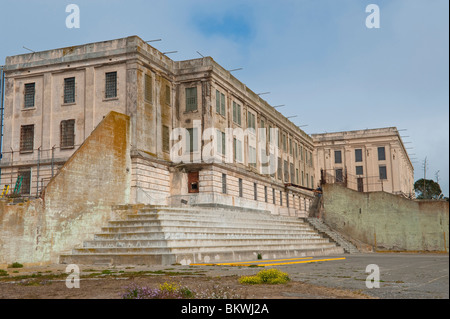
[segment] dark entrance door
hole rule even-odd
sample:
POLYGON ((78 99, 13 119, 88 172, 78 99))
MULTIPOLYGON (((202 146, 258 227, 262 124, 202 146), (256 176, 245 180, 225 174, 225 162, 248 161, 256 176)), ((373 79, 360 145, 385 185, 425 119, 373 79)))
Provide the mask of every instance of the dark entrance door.
POLYGON ((189 172, 188 175, 188 192, 191 193, 198 193, 199 191, 199 173, 198 171, 196 172, 189 172))
POLYGON ((357 178, 357 184, 358 192, 364 192, 364 187, 363 178, 357 178))

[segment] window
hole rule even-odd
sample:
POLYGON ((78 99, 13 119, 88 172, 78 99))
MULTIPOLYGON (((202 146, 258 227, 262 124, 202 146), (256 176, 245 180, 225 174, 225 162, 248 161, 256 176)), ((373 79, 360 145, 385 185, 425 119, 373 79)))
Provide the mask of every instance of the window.
POLYGON ((233 122, 239 125, 241 125, 241 105, 236 103, 237 102, 233 102, 233 122))
POLYGON ((242 142, 239 140, 235 138, 234 138, 233 142, 234 152, 234 157, 235 161, 243 163, 242 162, 242 142))
POLYGON ((311 188, 314 188, 314 178, 315 177, 311 176, 311 188))
POLYGON ((256 168, 256 148, 249 146, 249 166, 256 168))
POLYGON ((19 180, 20 178, 22 179, 21 186, 19 193, 23 195, 30 195, 31 191, 31 168, 20 168, 18 172, 18 176, 19 180))
POLYGON ((227 174, 222 174, 222 193, 225 194, 227 193, 226 175, 227 174))
POLYGON ((218 154, 225 155, 226 149, 226 144, 225 133, 218 130, 217 131, 217 150, 218 154))
POLYGON ((290 183, 294 183, 295 182, 294 177, 295 179, 294 174, 295 174, 294 165, 293 163, 290 163, 290 183))
POLYGON ((70 77, 72 78, 65 78, 64 81, 64 103, 66 104, 71 103, 75 103, 75 77, 70 77))
POLYGON ((280 191, 280 206, 284 205, 283 204, 282 195, 282 191, 280 191))
POLYGON ((268 201, 268 197, 267 186, 264 186, 264 190, 265 200, 266 204, 268 201))
POLYGON ((186 139, 186 150, 189 150, 189 152, 197 152, 198 150, 198 145, 197 128, 189 128, 188 130, 187 128, 188 135, 186 139))
POLYGON ((197 109, 197 87, 192 87, 194 88, 186 88, 185 92, 186 98, 186 112, 198 110, 197 109))
POLYGON ((380 180, 386 180, 387 178, 387 171, 386 166, 379 166, 379 176, 380 180))
POLYGON ((285 151, 286 153, 287 149, 287 143, 286 136, 284 133, 282 136, 282 141, 283 151, 285 151))
POLYGON ((279 156, 278 159, 277 174, 279 180, 283 179, 282 178, 282 160, 279 156))
POLYGON ((272 188, 272 193, 273 201, 272 199, 273 204, 276 204, 276 199, 275 190, 276 189, 272 188))
POLYGON ((239 183, 238 181, 239 185, 239 197, 243 197, 243 181, 240 177, 239 179, 239 183))
POLYGON ((296 169, 296 183, 298 186, 299 182, 299 171, 300 170, 296 169))
POLYGON ((301 186, 304 186, 304 173, 302 170, 301 175, 301 186))
POLYGON ((223 116, 225 116, 225 95, 217 90, 216 91, 216 113, 220 114, 223 116))
POLYGON ((117 97, 117 72, 109 72, 105 74, 105 98, 113 98, 117 97))
POLYGON ((335 151, 335 162, 336 164, 341 163, 342 163, 342 156, 341 151, 335 151))
POLYGON ((284 181, 287 182, 288 182, 289 178, 289 171, 288 162, 286 161, 284 161, 284 181))
POLYGON ((341 169, 337 169, 335 170, 335 174, 336 182, 338 183, 343 182, 343 170, 341 169))
POLYGON ((292 139, 289 139, 289 150, 291 157, 293 154, 293 148, 292 139))
POLYGON ((23 125, 25 126, 21 126, 20 137, 20 152, 31 152, 33 151, 34 143, 34 125, 23 125))
POLYGON ((356 166, 356 175, 363 175, 363 166, 356 166))
POLYGON ((378 147, 378 160, 381 161, 385 160, 386 159, 385 156, 385 147, 378 147))
POLYGON ((248 116, 248 128, 254 130, 256 129, 255 120, 255 115, 249 112, 247 112, 248 116))
POLYGON ((165 101, 166 105, 170 106, 171 104, 171 89, 169 85, 165 85, 165 101))
POLYGON ((152 79, 150 75, 146 74, 145 77, 145 92, 144 97, 145 95, 145 101, 149 103, 152 103, 152 79))
POLYGON ((360 162, 364 161, 362 159, 362 149, 355 149, 355 162, 360 162))
POLYGON ((288 208, 289 206, 289 193, 286 193, 286 204, 288 208))
POLYGON ((301 160, 302 162, 304 158, 303 153, 303 147, 301 144, 300 149, 301 160))
POLYGON ((25 83, 24 96, 24 108, 31 108, 35 106, 35 83, 27 83, 26 85, 25 83))
POLYGON ((254 200, 257 200, 258 196, 257 195, 257 183, 254 183, 254 200))
POLYGON ((170 134, 169 127, 163 125, 162 140, 163 138, 163 152, 170 152, 170 134))
POLYGON ((76 120, 72 119, 71 120, 67 120, 61 121, 60 126, 60 147, 63 148, 73 148, 75 143, 74 144, 75 132, 75 121, 76 120))
POLYGON ((309 184, 309 175, 307 172, 306 177, 306 185, 307 183, 306 187, 309 188, 310 187, 309 184))

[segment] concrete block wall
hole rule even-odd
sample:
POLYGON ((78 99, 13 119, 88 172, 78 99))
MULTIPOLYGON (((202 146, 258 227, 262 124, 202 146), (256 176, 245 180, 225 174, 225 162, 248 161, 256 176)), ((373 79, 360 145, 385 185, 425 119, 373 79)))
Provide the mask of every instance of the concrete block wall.
POLYGON ((416 251, 439 251, 448 252, 449 238, 449 203, 445 201, 424 201, 410 200, 398 195, 383 192, 361 193, 336 184, 324 184, 323 188, 324 208, 324 222, 334 229, 350 237, 363 242, 372 246, 377 250, 416 251))

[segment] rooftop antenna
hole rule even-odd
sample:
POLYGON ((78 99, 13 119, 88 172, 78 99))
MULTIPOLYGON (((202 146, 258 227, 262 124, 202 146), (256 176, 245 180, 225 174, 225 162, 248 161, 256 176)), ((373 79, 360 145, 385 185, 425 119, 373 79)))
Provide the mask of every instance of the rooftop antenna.
POLYGON ((296 126, 298 127, 300 127, 298 128, 309 126, 307 125, 302 125, 300 126, 296 126))
POLYGON ((146 43, 153 42, 162 41, 162 39, 155 39, 153 40, 145 41, 146 43))
POLYGON ((179 51, 167 51, 169 52, 164 52, 161 54, 165 55, 173 53, 177 53, 179 51))
POLYGON ((283 105, 279 105, 273 106, 273 108, 277 108, 285 106, 284 103, 283 105))
POLYGON ((244 68, 235 68, 237 69, 226 70, 230 72, 241 70, 244 68))
POLYGON ((298 117, 298 115, 294 115, 292 116, 285 117, 288 119, 298 117))
POLYGON ((271 92, 262 92, 264 93, 259 93, 257 94, 258 96, 266 94, 269 94, 271 92))
POLYGON ((36 52, 24 46, 23 47, 23 48, 32 52, 34 53, 36 52))
POLYGON ((435 173, 436 179, 437 184, 439 184, 439 174, 440 170, 439 170, 435 173))
POLYGON ((196 51, 203 59, 204 57, 199 51, 196 51))

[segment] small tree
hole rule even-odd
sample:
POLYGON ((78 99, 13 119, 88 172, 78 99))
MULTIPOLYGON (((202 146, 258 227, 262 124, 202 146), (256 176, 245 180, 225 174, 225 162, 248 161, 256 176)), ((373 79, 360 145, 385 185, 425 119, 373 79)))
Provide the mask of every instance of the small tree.
POLYGON ((417 199, 442 199, 443 195, 441 190, 440 185, 432 180, 425 179, 420 179, 416 181, 414 185, 414 189, 417 195, 417 199))

